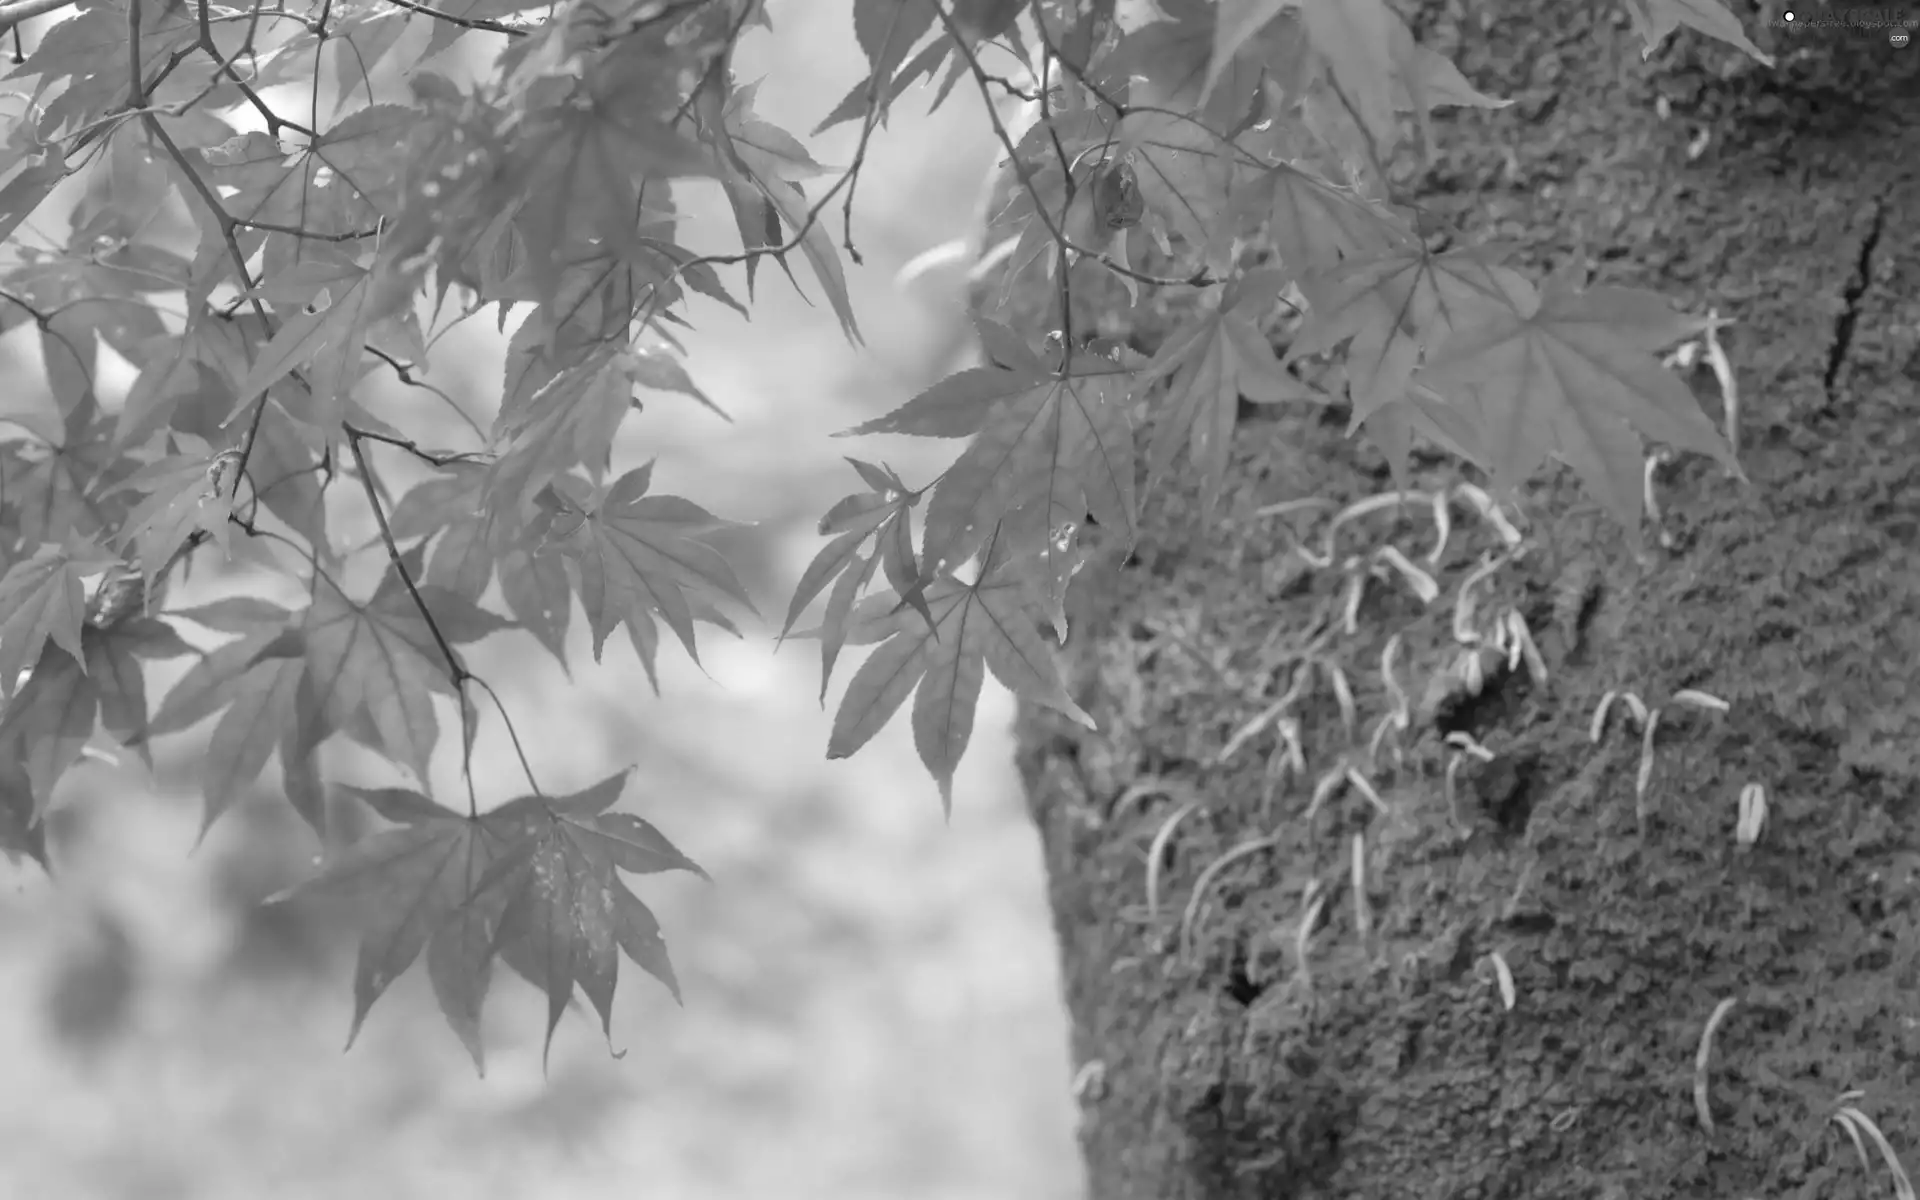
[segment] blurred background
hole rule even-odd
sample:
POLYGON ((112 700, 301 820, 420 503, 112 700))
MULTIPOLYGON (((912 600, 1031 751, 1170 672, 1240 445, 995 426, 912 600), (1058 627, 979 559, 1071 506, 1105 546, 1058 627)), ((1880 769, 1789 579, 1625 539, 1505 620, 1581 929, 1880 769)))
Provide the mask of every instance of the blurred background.
MULTIPOLYGON (((692 308, 688 370, 735 424, 674 396, 650 397, 616 449, 616 472, 658 455, 654 486, 755 526, 724 543, 764 615, 741 640, 701 627, 703 673, 668 639, 656 698, 624 634, 595 666, 583 635, 571 646, 572 679, 525 636, 489 639, 469 655, 514 714, 544 788, 563 793, 638 763, 622 805, 654 821, 716 879, 649 875, 635 885, 662 920, 687 1004, 627 964, 616 1003, 612 1055, 590 1014, 568 1013, 542 1076, 543 995, 502 970, 487 1009, 488 1073, 482 1080, 438 1013, 418 965, 383 997, 349 1053, 353 944, 325 911, 258 901, 311 873, 319 846, 278 797, 278 768, 198 846, 200 760, 212 722, 159 742, 155 771, 85 762, 64 781, 50 827, 57 878, 0 863, 0 1196, 55 1200, 568 1197, 1078 1200, 1066 1030, 1037 842, 1011 761, 1011 703, 990 679, 947 825, 903 717, 849 762, 824 759, 832 707, 863 650, 844 656, 823 711, 817 642, 772 642, 799 573, 820 545, 812 526, 836 498, 862 488, 841 454, 889 462, 914 484, 937 474, 957 448, 902 439, 833 440, 826 435, 897 406, 965 353, 962 281, 936 271, 902 292, 892 276, 914 254, 962 233, 995 152, 977 101, 962 90, 933 117, 926 88, 910 92, 866 156, 853 230, 866 264, 847 268, 867 347, 849 348, 804 265, 794 267, 815 308, 776 270, 761 270, 751 324, 710 303, 692 308)), ((741 83, 763 75, 758 111, 802 138, 862 76, 847 0, 769 0, 776 32, 753 34, 737 58, 741 83)), ((432 379, 484 423, 497 399, 506 345, 487 313, 438 344, 432 379)), ((0 417, 50 411, 32 327, 0 338, 0 417)), ((457 420, 423 396, 375 376, 375 406, 425 443, 463 446, 457 420)), ((683 244, 700 250, 738 247, 717 186, 682 187, 683 244)), ((525 790, 499 725, 484 718, 475 761, 484 805, 525 790)), ((378 787, 394 777, 377 759, 333 745, 328 778, 378 787)), ((13 239, 63 245, 72 180, 13 239)), ((240 568, 175 589, 174 606, 271 583, 240 568)), ((459 796, 457 737, 444 731, 432 781, 436 795, 459 796)), ((808 141, 817 160, 836 168, 851 161, 856 125, 808 141)), ((426 37, 420 18, 386 60, 385 95, 426 37)), ((354 539, 372 532, 364 508, 344 503, 334 529, 354 539)), ((491 48, 470 37, 466 62, 435 61, 448 75, 482 66, 491 48)), ((104 361, 102 394, 123 396, 132 368, 104 361)), ((149 665, 150 697, 163 696, 184 663, 149 665)), ((412 482, 397 454, 379 468, 392 489, 412 482)))

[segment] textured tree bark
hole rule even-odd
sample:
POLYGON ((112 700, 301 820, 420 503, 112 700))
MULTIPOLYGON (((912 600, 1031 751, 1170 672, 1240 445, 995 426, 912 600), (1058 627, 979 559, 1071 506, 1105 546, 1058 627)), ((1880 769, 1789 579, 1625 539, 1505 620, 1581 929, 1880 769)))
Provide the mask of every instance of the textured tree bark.
MULTIPOLYGON (((1259 505, 1316 493, 1343 502, 1390 486, 1378 456, 1309 416, 1242 420, 1222 512, 1202 523, 1190 478, 1147 498, 1137 553, 1102 543, 1075 588, 1068 672, 1099 733, 1023 708, 1020 761, 1046 853, 1078 1060, 1088 1068, 1082 1134, 1093 1200, 1283 1200, 1290 1197, 1459 1200, 1862 1195, 1877 1189, 1830 1116, 1844 1088, 1920 1169, 1920 686, 1920 304, 1920 49, 1855 34, 1787 44, 1771 72, 1684 31, 1649 63, 1613 4, 1473 2, 1471 19, 1429 3, 1414 28, 1511 109, 1440 119, 1422 201, 1475 241, 1504 239, 1532 272, 1583 261, 1601 282, 1643 286, 1737 321, 1722 337, 1739 375, 1745 487, 1691 459, 1660 476, 1668 545, 1638 563, 1592 501, 1559 477, 1527 489, 1537 549, 1479 598, 1522 611, 1541 641, 1549 682, 1497 673, 1477 702, 1445 708, 1442 726, 1471 733, 1498 758, 1464 768, 1450 809, 1438 728, 1420 730, 1401 769, 1375 778, 1390 816, 1338 792, 1308 821, 1308 793, 1350 745, 1328 692, 1315 680, 1301 709, 1308 773, 1267 795, 1271 735, 1210 766, 1229 736, 1287 684, 1286 645, 1342 594, 1338 572, 1307 572, 1274 525, 1247 519, 1259 505), (1655 706, 1687 686, 1730 700, 1725 716, 1666 710, 1645 802, 1635 802, 1641 743, 1622 716, 1597 746, 1588 725, 1604 691, 1630 688, 1655 706), (1736 796, 1751 781, 1768 789, 1769 823, 1757 846, 1735 846, 1736 796), (1198 805, 1172 827, 1149 913, 1146 849, 1186 800, 1198 805), (1356 834, 1366 863, 1364 937, 1349 876, 1356 834), (1328 897, 1300 955, 1307 881, 1328 897), (1731 998, 1702 1072, 1694 1068, 1709 1015, 1731 998), (1225 852, 1272 833, 1265 844, 1198 882, 1225 852), (1589 574, 1605 582, 1594 605, 1566 597, 1589 574), (1494 955, 1512 977, 1515 1003, 1503 1005, 1494 955)), ((1391 633, 1408 690, 1449 668, 1452 595, 1487 539, 1460 515, 1431 609, 1386 586, 1367 593, 1356 634, 1329 643, 1357 693, 1364 741, 1387 704, 1379 663, 1391 633)), ((1418 559, 1433 527, 1385 516, 1343 535, 1347 554, 1388 539, 1418 559)), ((1419 476, 1442 483, 1459 469, 1433 458, 1419 476)))

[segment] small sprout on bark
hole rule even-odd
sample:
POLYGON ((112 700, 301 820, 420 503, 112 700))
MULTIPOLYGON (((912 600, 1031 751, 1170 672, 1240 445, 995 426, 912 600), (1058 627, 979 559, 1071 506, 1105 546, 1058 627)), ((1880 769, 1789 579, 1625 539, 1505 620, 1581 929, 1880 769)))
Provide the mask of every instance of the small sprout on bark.
POLYGON ((1444 779, 1444 790, 1451 820, 1457 829, 1466 829, 1465 823, 1460 819, 1457 800, 1457 775, 1465 760, 1464 753, 1457 752, 1450 757, 1444 779))
POLYGON ((1768 802, 1764 786, 1757 783, 1749 783, 1743 787, 1738 802, 1736 833, 1736 843, 1743 847, 1753 846, 1762 833, 1768 816, 1768 802))
POLYGON ((1724 435, 1732 457, 1737 463, 1740 447, 1740 404, 1736 379, 1727 356, 1717 336, 1717 328, 1727 323, 1719 320, 1717 310, 1709 309, 1708 325, 1704 335, 1705 356, 1722 393, 1724 435))
POLYGON ((1326 900, 1319 880, 1315 879, 1309 883, 1303 895, 1303 913, 1295 933, 1296 972, 1305 991, 1311 992, 1313 984, 1309 955, 1310 944, 1326 900))
POLYGON ((1730 704, 1723 699, 1705 692, 1694 689, 1683 689, 1673 694, 1672 701, 1677 704, 1701 710, 1725 714, 1730 711, 1730 704))
POLYGON ((1621 701, 1627 705, 1634 727, 1638 730, 1644 730, 1650 718, 1649 710, 1641 698, 1636 693, 1629 691, 1622 694, 1621 701))
POLYGON ((1654 764, 1654 743, 1661 710, 1656 708, 1648 712, 1643 729, 1641 757, 1636 778, 1636 817, 1643 831, 1648 811, 1647 800, 1654 764))
POLYGON ((1462 651, 1455 665, 1454 673, 1461 681, 1463 688, 1469 696, 1478 696, 1485 687, 1484 661, 1480 650, 1471 648, 1462 651))
POLYGON ((1375 554, 1376 559, 1400 574, 1424 606, 1430 604, 1439 596, 1439 587, 1432 577, 1409 560, 1397 547, 1386 545, 1379 548, 1375 554))
POLYGON ((1604 694, 1594 710, 1590 723, 1589 738, 1590 744, 1598 744, 1605 732, 1606 720, 1618 695, 1617 691, 1609 689, 1604 694))
POLYGON ((1370 740, 1368 750, 1368 760, 1370 765, 1377 769, 1380 761, 1380 749, 1390 738, 1396 768, 1403 763, 1403 752, 1397 735, 1404 727, 1403 719, 1397 714, 1389 712, 1380 719, 1370 740))
POLYGON ((1380 669, 1383 687, 1392 703, 1391 717, 1399 728, 1403 729, 1411 723, 1411 706, 1409 697, 1395 676, 1394 665, 1401 642, 1401 633, 1395 632, 1387 641, 1382 650, 1380 669))
POLYGON ((1277 721, 1292 702, 1291 696, 1285 696, 1250 719, 1232 734, 1225 745, 1215 757, 1213 765, 1220 766, 1227 762, 1247 743, 1277 721))
POLYGON ((1345 769, 1345 777, 1348 783, 1373 805, 1375 809, 1383 815, 1387 815, 1389 810, 1367 777, 1357 767, 1349 766, 1345 769))
POLYGON ((1505 514, 1501 507, 1482 489, 1470 483, 1461 483, 1455 486, 1454 494, 1463 498, 1475 509, 1482 518, 1492 525, 1503 542, 1511 550, 1517 548, 1522 542, 1522 536, 1505 514))
POLYGON ((1871 1167, 1862 1138, 1864 1136, 1872 1141, 1893 1178, 1896 1200, 1916 1200, 1915 1189, 1897 1154, 1877 1124, 1859 1108, 1845 1102, 1862 1097, 1863 1093, 1856 1090, 1843 1093, 1840 1099, 1840 1107, 1829 1117, 1846 1132, 1853 1144, 1864 1171, 1871 1173, 1871 1167))
POLYGON ((1357 717, 1356 704, 1344 670, 1338 663, 1328 659, 1321 659, 1320 663, 1327 676, 1338 706, 1346 736, 1349 741, 1353 738, 1357 717))
POLYGON ((1454 639, 1462 645, 1478 645, 1484 638, 1472 625, 1477 603, 1472 590, 1510 560, 1510 554, 1493 554, 1463 580, 1458 591, 1453 616, 1452 627, 1454 639))
POLYGON ((1372 929, 1372 916, 1367 891, 1365 835, 1356 831, 1352 839, 1351 864, 1352 889, 1355 914, 1356 929, 1363 946, 1368 943, 1372 929))
POLYGON ((1135 803, 1156 796, 1182 800, 1198 805, 1198 796, 1190 785, 1180 780, 1159 776, 1148 776, 1134 781, 1113 804, 1109 816, 1111 822, 1118 823, 1135 803))
POLYGON ((1427 564, 1436 566, 1440 563, 1450 537, 1451 527, 1450 509, 1445 491, 1436 491, 1431 498, 1432 507, 1436 530, 1435 544, 1426 557, 1427 564))
POLYGON ((1523 661, 1534 686, 1545 687, 1548 681, 1547 669, 1543 658, 1538 651, 1524 617, 1517 609, 1510 609, 1507 614, 1506 623, 1510 636, 1509 670, 1515 670, 1523 661))
POLYGON ((1336 552, 1336 536, 1340 528, 1351 520, 1390 508, 1397 508, 1407 504, 1426 502, 1427 494, 1418 492, 1391 492, 1373 495, 1356 502, 1336 514, 1324 535, 1323 556, 1331 562, 1336 552))
POLYGON ((1345 595, 1343 617, 1343 629, 1348 636, 1354 636, 1358 630, 1357 618, 1365 587, 1367 576, 1365 572, 1352 569, 1358 560, 1350 560, 1348 577, 1345 595))
POLYGON ((1273 847, 1277 842, 1277 837, 1270 835, 1242 843, 1219 856, 1202 871, 1188 900, 1183 916, 1180 934, 1181 958, 1191 958, 1193 931, 1206 893, 1215 878, 1228 866, 1242 858, 1273 847))
POLYGON ((1317 782, 1305 815, 1306 821, 1311 822, 1321 807, 1347 780, 1342 767, 1336 767, 1321 776, 1317 782))
POLYGON ((1496 756, 1469 733, 1461 730, 1447 734, 1445 740, 1447 744, 1484 763, 1493 761, 1496 756))
POLYGON ((1149 849, 1146 884, 1148 913, 1151 920, 1157 920, 1159 905, 1159 881, 1165 851, 1178 824, 1199 806, 1198 801, 1188 801, 1175 810, 1157 831, 1149 849))
POLYGON ((1509 966, 1501 952, 1495 950, 1488 953, 1487 960, 1492 966, 1496 983, 1504 1009, 1511 1012, 1514 1008, 1517 1000, 1517 993, 1513 977, 1509 966))
POLYGON ((1071 1093, 1077 1102, 1097 1102, 1105 1097, 1106 1070, 1104 1062, 1098 1058, 1084 1063, 1075 1074, 1071 1082, 1071 1093))
POLYGON ((1718 1026, 1737 1002, 1733 997, 1721 999, 1713 1010, 1703 1030, 1695 1058, 1693 1080, 1693 1097, 1696 1115, 1703 1130, 1709 1134, 1716 1132, 1708 1097, 1708 1075, 1713 1036, 1718 1026))

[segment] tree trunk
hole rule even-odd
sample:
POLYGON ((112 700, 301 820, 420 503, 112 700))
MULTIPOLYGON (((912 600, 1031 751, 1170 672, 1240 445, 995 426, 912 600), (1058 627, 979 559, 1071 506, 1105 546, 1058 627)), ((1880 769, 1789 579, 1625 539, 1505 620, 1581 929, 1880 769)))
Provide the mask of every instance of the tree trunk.
MULTIPOLYGON (((1306 815, 1316 782, 1389 711, 1380 662, 1395 633, 1397 682, 1418 701, 1457 661, 1450 612, 1494 531, 1457 508, 1436 602, 1425 609, 1397 582, 1369 586, 1352 636, 1343 632, 1341 569, 1308 570, 1264 504, 1316 494, 1342 504, 1392 486, 1380 456, 1309 414, 1243 419, 1220 512, 1203 522, 1191 473, 1146 498, 1137 553, 1103 544, 1075 587, 1068 674, 1099 733, 1023 708, 1020 762, 1044 842, 1084 1091, 1082 1136, 1093 1200, 1510 1200, 1689 1200, 1890 1194, 1871 1140, 1865 1169, 1833 1112, 1855 1104, 1920 1171, 1920 611, 1920 46, 1891 47, 1882 31, 1808 30, 1771 72, 1684 29, 1647 64, 1618 4, 1474 2, 1467 22, 1429 2, 1414 31, 1511 108, 1440 117, 1422 199, 1476 243, 1499 238, 1534 272, 1583 261, 1601 282, 1644 287, 1738 322, 1721 336, 1739 379, 1744 487, 1704 460, 1683 459, 1659 477, 1663 523, 1643 564, 1578 485, 1556 476, 1526 489, 1534 550, 1476 591, 1481 617, 1514 606, 1539 640, 1548 682, 1495 669, 1478 699, 1452 695, 1407 734, 1404 766, 1374 774, 1384 814, 1349 786, 1306 815), (1214 764, 1230 736, 1288 686, 1288 647, 1332 606, 1328 649, 1357 696, 1351 741, 1320 671, 1299 704, 1307 771, 1270 789, 1271 730, 1214 764), (1635 800, 1643 745, 1622 702, 1598 745, 1588 739, 1595 707, 1611 688, 1662 707, 1645 801, 1635 800), (1757 845, 1735 844, 1738 794, 1762 784, 1771 809, 1757 845), (1497 757, 1461 760, 1450 810, 1444 730, 1469 733, 1497 757), (1299 930, 1309 880, 1326 897, 1302 957, 1299 930), (1670 703, 1686 687, 1729 700, 1724 716, 1670 703), (1356 834, 1365 858, 1365 936, 1351 879, 1356 834), (1163 856, 1150 911, 1147 846, 1169 827, 1163 856), (1704 1070, 1695 1070, 1710 1016, 1727 1000, 1704 1070), (1209 872, 1224 853, 1270 834, 1273 840, 1209 872)), ((1342 557, 1391 541, 1419 561, 1434 538, 1431 517, 1414 509, 1362 518, 1340 531, 1342 557)), ((1417 459, 1425 486, 1460 478, 1455 463, 1417 459)))

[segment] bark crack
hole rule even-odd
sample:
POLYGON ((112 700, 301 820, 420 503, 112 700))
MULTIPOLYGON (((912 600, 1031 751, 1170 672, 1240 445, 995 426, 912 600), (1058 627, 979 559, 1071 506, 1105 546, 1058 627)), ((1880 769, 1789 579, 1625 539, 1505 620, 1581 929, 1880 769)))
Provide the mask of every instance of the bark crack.
POLYGON ((1872 259, 1883 230, 1887 202, 1875 200, 1868 229, 1862 241, 1854 272, 1843 292, 1844 307, 1836 319, 1824 379, 1825 392, 1830 408, 1836 401, 1836 386, 1847 359, 1860 309, 1860 303, 1872 279, 1872 259))

